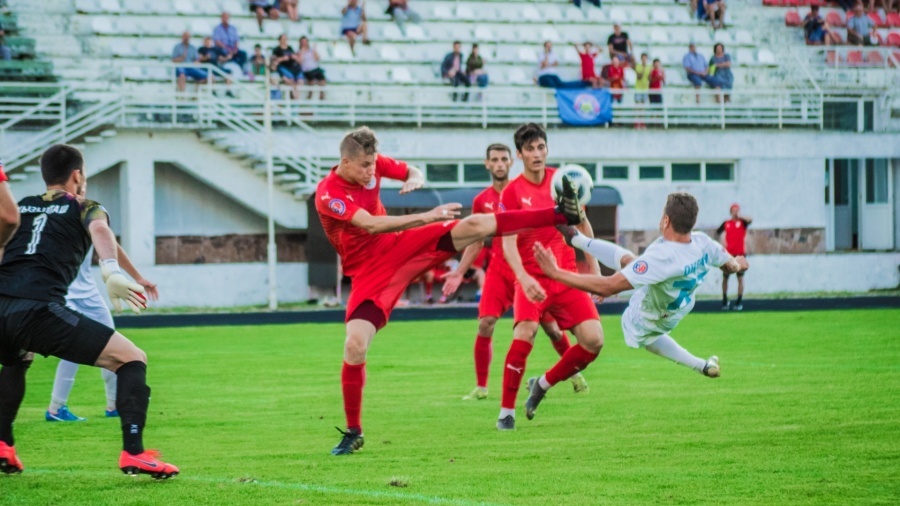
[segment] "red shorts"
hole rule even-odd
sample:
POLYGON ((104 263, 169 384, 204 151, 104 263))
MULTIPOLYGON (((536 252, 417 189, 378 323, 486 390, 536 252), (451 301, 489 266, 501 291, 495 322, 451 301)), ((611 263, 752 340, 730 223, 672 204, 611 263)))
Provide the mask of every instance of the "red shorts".
POLYGON ((442 237, 449 234, 458 221, 446 221, 399 232, 395 241, 386 250, 373 253, 364 270, 352 278, 351 292, 348 301, 345 321, 349 321, 352 314, 364 301, 371 300, 383 314, 384 320, 379 329, 386 325, 392 310, 405 290, 414 279, 430 269, 455 256, 457 252, 438 248, 442 237))
POLYGON ((532 303, 518 284, 516 286, 514 302, 514 318, 515 324, 524 321, 546 321, 547 314, 556 320, 561 330, 567 330, 587 320, 600 320, 599 314, 595 305, 589 294, 580 290, 572 288, 544 277, 536 277, 548 295, 543 302, 532 303))
MULTIPOLYGON (((505 262, 495 262, 491 264, 487 272, 480 302, 478 318, 491 317, 499 318, 509 310, 514 304, 517 285, 517 281, 515 275, 505 262)), ((554 317, 548 312, 544 312, 539 320, 543 323, 554 322, 554 317)))

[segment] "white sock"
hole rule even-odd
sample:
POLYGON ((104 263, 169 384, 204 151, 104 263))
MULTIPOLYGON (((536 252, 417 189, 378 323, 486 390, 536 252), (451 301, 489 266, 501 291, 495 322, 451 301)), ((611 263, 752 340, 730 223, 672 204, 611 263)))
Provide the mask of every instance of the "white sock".
POLYGON ((515 417, 515 410, 513 409, 503 408, 501 407, 500 413, 498 419, 502 419, 506 417, 511 415, 514 419, 515 417))
POLYGON ((546 375, 542 375, 538 380, 538 383, 541 388, 545 391, 549 390, 552 387, 546 379, 546 375))
POLYGON ((621 262, 623 257, 627 255, 631 255, 631 252, 611 242, 600 239, 587 237, 579 232, 572 239, 572 245, 577 248, 588 253, 604 265, 610 268, 619 271, 622 267, 621 262))
POLYGON ((700 358, 693 355, 681 346, 668 335, 663 335, 651 344, 646 346, 647 350, 655 354, 669 359, 694 370, 701 374, 706 364, 706 360, 700 358))
POLYGON ((66 405, 69 395, 74 384, 75 376, 80 365, 64 360, 60 360, 57 369, 54 382, 49 409, 50 413, 57 413, 62 406, 66 405))
POLYGON ((112 411, 116 409, 117 374, 104 368, 101 368, 101 375, 105 384, 107 411, 112 411))

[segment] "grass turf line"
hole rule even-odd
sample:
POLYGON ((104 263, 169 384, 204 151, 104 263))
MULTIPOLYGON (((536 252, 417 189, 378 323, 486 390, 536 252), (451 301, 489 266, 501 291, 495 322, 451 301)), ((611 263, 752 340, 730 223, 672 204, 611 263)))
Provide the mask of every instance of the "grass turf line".
MULTIPOLYGON (((618 318, 605 317, 606 345, 599 360, 586 371, 592 393, 576 396, 567 382, 552 390, 531 423, 523 417, 521 392, 517 432, 499 434, 495 429, 503 362, 511 332, 509 319, 497 325, 488 401, 460 401, 475 383, 471 356, 476 327, 475 321, 397 322, 378 335, 370 351, 363 418, 367 444, 360 453, 340 459, 327 454, 340 437, 333 425, 343 426, 339 378, 344 329, 338 324, 131 330, 125 331, 150 357, 148 379, 153 390, 146 443, 182 468, 183 475, 168 483, 122 476, 115 466, 120 443, 118 421, 101 418, 105 399, 98 370, 84 367, 79 373, 70 402, 72 411, 91 420, 76 425, 43 422, 56 360, 38 360, 29 373, 28 393, 16 424, 17 447, 27 470, 20 476, 0 477, 0 504, 475 504, 652 503, 675 504, 895 504, 900 496, 900 398, 900 345, 897 341, 898 310, 861 311, 690 315, 673 336, 697 356, 720 355, 724 378, 712 381, 641 350, 629 350, 622 341, 618 318), (399 489, 388 484, 398 477, 409 486, 399 489)), ((525 376, 539 375, 554 362, 556 353, 540 333, 525 376)))

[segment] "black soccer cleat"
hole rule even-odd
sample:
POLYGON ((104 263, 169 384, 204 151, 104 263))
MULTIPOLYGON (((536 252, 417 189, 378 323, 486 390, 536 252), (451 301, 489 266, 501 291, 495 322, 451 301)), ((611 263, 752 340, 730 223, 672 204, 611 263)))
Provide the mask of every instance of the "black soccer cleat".
POLYGON ((572 242, 573 238, 580 232, 573 226, 569 225, 557 225, 556 228, 562 235, 566 244, 569 246, 574 248, 572 242))
POLYGON ((577 225, 586 220, 585 211, 578 201, 577 193, 574 187, 568 177, 564 175, 562 178, 562 191, 557 200, 557 211, 565 216, 569 225, 577 225))
POLYGON ((515 417, 511 415, 506 415, 508 416, 498 419, 496 426, 497 429, 503 431, 508 431, 515 430, 515 417))
POLYGON ((535 377, 531 377, 528 381, 529 396, 525 403, 525 413, 528 420, 532 420, 534 417, 538 406, 547 392, 540 386, 538 379, 535 377))
POLYGON ((364 444, 364 439, 362 434, 358 431, 353 429, 349 429, 345 431, 335 427, 343 436, 339 444, 332 449, 331 454, 336 456, 341 455, 348 455, 362 448, 364 444))

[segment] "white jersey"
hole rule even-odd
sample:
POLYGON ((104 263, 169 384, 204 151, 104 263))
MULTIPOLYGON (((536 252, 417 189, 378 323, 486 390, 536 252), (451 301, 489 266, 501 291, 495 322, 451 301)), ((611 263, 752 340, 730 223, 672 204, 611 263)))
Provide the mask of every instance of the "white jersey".
POLYGON ((94 280, 92 273, 92 261, 94 250, 93 245, 89 249, 74 281, 70 284, 66 298, 67 301, 91 298, 101 296, 94 280))
POLYGON ((620 271, 637 290, 632 296, 624 317, 640 330, 642 334, 651 335, 668 334, 691 310, 695 304, 693 294, 702 283, 711 268, 717 268, 728 262, 731 257, 720 244, 701 232, 692 232, 690 243, 666 241, 661 238, 651 244, 644 253, 620 271))

